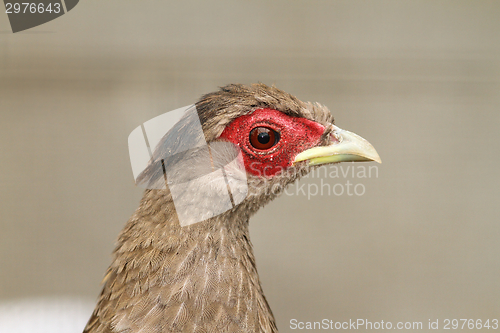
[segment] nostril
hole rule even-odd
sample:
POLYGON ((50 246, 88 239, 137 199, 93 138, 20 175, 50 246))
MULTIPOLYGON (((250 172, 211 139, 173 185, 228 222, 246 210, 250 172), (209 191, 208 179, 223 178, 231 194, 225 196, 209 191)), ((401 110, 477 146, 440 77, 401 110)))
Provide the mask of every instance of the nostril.
POLYGON ((337 132, 338 128, 331 124, 326 127, 326 128, 320 139, 320 145, 325 145, 323 146, 340 143, 341 139, 338 133, 337 132))
POLYGON ((332 131, 330 134, 330 143, 332 144, 336 144, 341 142, 340 137, 336 131, 332 131))

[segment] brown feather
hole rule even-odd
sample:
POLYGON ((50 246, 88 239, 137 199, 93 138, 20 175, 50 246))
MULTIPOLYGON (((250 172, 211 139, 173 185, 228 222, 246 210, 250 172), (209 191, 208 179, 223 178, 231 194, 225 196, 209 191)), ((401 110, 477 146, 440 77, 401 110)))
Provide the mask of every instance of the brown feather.
MULTIPOLYGON (((260 284, 248 229, 248 220, 258 209, 281 193, 285 187, 309 171, 305 165, 291 168, 271 181, 252 176, 248 178, 249 192, 244 202, 223 214, 185 227, 180 226, 169 190, 146 190, 138 208, 126 225, 119 237, 113 260, 103 281, 104 286, 94 312, 85 329, 84 333, 107 333, 214 332, 277 332, 275 321, 260 284), (262 187, 276 188, 276 191, 261 191, 262 187)), ((319 104, 303 103, 293 96, 273 87, 257 84, 252 86, 228 85, 213 93, 203 96, 196 105, 207 142, 213 142, 231 121, 239 116, 250 113, 259 108, 271 108, 295 117, 304 117, 324 124, 333 123, 329 110, 319 104)), ((141 175, 142 179, 148 181, 158 176, 152 166, 141 175)), ((162 153, 160 144, 153 156, 152 164, 161 160, 162 153)))

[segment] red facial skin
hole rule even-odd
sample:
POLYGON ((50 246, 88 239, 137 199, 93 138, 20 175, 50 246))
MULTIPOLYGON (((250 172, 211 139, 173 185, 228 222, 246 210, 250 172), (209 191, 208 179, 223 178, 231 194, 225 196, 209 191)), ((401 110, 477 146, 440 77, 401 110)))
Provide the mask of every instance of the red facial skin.
POLYGON ((245 167, 247 172, 257 176, 273 177, 283 170, 291 166, 294 159, 297 154, 309 148, 316 146, 325 130, 324 126, 316 122, 304 118, 296 117, 292 117, 273 109, 258 109, 251 114, 238 117, 227 126, 219 137, 235 144, 242 150, 245 167), (250 131, 257 127, 267 127, 272 129, 280 134, 280 140, 273 146, 266 150, 260 150, 253 147, 250 142, 250 131))

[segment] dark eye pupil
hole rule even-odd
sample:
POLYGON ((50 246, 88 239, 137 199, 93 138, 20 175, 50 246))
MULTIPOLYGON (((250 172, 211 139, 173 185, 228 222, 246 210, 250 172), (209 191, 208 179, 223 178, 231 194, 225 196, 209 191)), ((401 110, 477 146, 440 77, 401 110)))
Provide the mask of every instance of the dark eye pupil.
POLYGON ((251 146, 258 150, 267 150, 271 148, 277 144, 280 138, 280 134, 274 130, 270 128, 261 126, 262 127, 256 127, 251 130, 249 135, 249 139, 251 146))
POLYGON ((266 144, 269 143, 270 139, 270 137, 269 133, 265 132, 262 132, 258 134, 258 142, 262 144, 266 144))

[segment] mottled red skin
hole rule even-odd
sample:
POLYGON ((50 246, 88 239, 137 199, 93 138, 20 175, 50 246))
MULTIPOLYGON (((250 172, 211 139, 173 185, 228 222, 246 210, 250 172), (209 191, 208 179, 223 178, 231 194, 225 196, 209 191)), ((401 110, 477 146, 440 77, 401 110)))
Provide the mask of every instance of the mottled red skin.
POLYGON ((258 109, 251 114, 238 117, 228 125, 220 136, 220 138, 225 139, 235 144, 242 150, 245 167, 248 173, 258 176, 273 177, 283 170, 291 166, 294 159, 297 154, 309 148, 316 146, 325 130, 324 126, 316 122, 300 117, 292 117, 273 109, 258 109), (269 149, 265 150, 258 150, 251 145, 249 138, 250 131, 256 127, 268 127, 280 133, 280 139, 278 143, 269 149))

